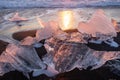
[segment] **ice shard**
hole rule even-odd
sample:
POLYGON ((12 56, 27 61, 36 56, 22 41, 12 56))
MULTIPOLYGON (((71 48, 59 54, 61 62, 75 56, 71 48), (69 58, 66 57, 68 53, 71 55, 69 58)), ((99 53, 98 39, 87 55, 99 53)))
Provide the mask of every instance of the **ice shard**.
POLYGON ((96 69, 100 67, 104 64, 105 64, 106 61, 115 59, 119 59, 120 57, 120 51, 114 51, 110 52, 106 51, 97 51, 90 48, 84 44, 82 43, 75 42, 71 41, 73 42, 68 42, 64 40, 59 40, 55 38, 51 38, 47 40, 46 39, 45 47, 48 53, 44 58, 44 62, 48 64, 48 65, 53 67, 56 70, 61 73, 61 72, 65 72, 73 70, 75 68, 83 69, 87 69, 87 68, 91 67, 91 69, 96 69))
POLYGON ((94 37, 102 37, 102 35, 104 35, 109 36, 105 38, 107 38, 111 36, 112 37, 116 37, 117 35, 117 34, 113 25, 110 19, 108 18, 107 17, 104 12, 104 11, 100 9, 96 11, 91 18, 87 23, 81 22, 80 22, 78 27, 78 31, 82 33, 91 34, 93 38, 94 37))
POLYGON ((19 13, 15 13, 15 15, 11 18, 8 20, 14 22, 20 21, 18 22, 23 21, 27 21, 27 19, 23 17, 21 17, 20 18, 19 13))
POLYGON ((58 23, 55 21, 50 21, 46 23, 44 27, 44 28, 37 30, 36 35, 36 40, 39 41, 44 40, 42 39, 47 39, 54 36, 57 32, 59 30, 58 23))
POLYGON ((9 44, 6 49, 2 54, 0 57, 0 65, 3 65, 1 66, 0 67, 0 74, 1 76, 6 73, 13 70, 17 70, 22 72, 27 76, 29 72, 33 71, 37 69, 38 70, 47 68, 46 67, 46 65, 41 61, 36 52, 32 46, 24 46, 12 44, 9 44), (6 67, 7 65, 7 69, 6 67))
POLYGON ((108 19, 104 12, 104 11, 100 9, 96 11, 88 22, 84 23, 86 22, 80 22, 78 28, 77 28, 79 32, 83 34, 87 34, 91 36, 92 37, 94 37, 97 39, 92 39, 91 37, 91 41, 89 42, 94 43, 101 44, 103 40, 106 44, 107 44, 113 47, 118 47, 119 46, 112 38, 117 36, 117 33, 114 26, 109 18, 108 19), (110 41, 107 41, 108 40, 110 41))

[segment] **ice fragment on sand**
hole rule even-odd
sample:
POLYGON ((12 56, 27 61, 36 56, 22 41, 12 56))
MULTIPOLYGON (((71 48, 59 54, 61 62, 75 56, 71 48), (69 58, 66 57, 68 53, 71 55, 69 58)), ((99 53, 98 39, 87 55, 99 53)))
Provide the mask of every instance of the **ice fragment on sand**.
POLYGON ((23 17, 20 17, 18 12, 16 13, 15 14, 11 19, 10 17, 9 21, 15 22, 20 21, 26 21, 27 19, 23 17))
POLYGON ((19 43, 22 45, 28 45, 28 46, 32 45, 36 42, 35 38, 34 38, 30 36, 29 36, 25 38, 19 43))
POLYGON ((113 39, 112 38, 117 36, 117 34, 114 26, 111 21, 111 20, 108 19, 103 10, 100 9, 96 11, 91 18, 87 23, 80 22, 78 28, 78 30, 79 32, 91 35, 91 40, 88 42, 92 43, 101 44, 103 41, 112 47, 118 47, 119 45, 113 40, 109 42, 107 40, 113 39), (94 40, 95 39, 92 39, 92 37, 98 38, 94 40))
POLYGON ((39 30, 37 30, 36 35, 36 40, 39 41, 44 40, 42 39, 47 39, 51 37, 56 34, 58 29, 59 29, 58 26, 57 22, 53 21, 49 21, 51 22, 46 23, 45 27, 39 30))
POLYGON ((51 67, 50 66, 45 70, 34 70, 33 74, 34 78, 36 76, 40 76, 38 75, 44 74, 50 77, 52 77, 58 74, 58 71, 57 71, 51 67))
POLYGON ((88 47, 87 45, 81 43, 77 43, 71 42, 70 43, 60 40, 58 40, 54 38, 49 38, 51 39, 46 40, 45 44, 45 48, 46 48, 48 55, 47 53, 45 57, 44 58, 44 62, 46 62, 49 66, 54 65, 56 70, 60 72, 66 72, 72 70, 77 67, 77 68, 82 69, 88 69, 86 68, 91 67, 91 69, 95 69, 100 67, 104 64, 105 64, 106 61, 115 59, 119 59, 120 55, 120 52, 118 51, 97 51, 88 47), (54 50, 51 50, 52 49, 54 50))
POLYGON ((33 47, 38 48, 43 46, 43 44, 41 43, 34 43, 33 47))
POLYGON ((112 39, 105 41, 104 42, 112 47, 119 47, 119 44, 117 43, 112 39))
POLYGON ((100 9, 96 11, 91 18, 87 23, 80 22, 78 27, 78 31, 82 33, 90 34, 94 37, 101 37, 95 34, 98 33, 106 35, 109 35, 113 37, 117 37, 115 36, 117 35, 114 27, 112 23, 111 24, 111 20, 109 20, 109 17, 108 19, 104 12, 104 11, 100 9))
MULTIPOLYGON (((0 57, 0 63, 2 62, 6 64, 10 64, 10 66, 8 66, 8 68, 11 67, 13 68, 13 70, 15 69, 19 71, 24 73, 25 75, 26 76, 27 76, 29 72, 33 71, 35 69, 45 69, 46 67, 46 65, 41 61, 36 52, 32 46, 24 46, 12 44, 9 44, 6 49, 2 54, 0 57)), ((1 73, 2 75, 6 73, 7 72, 11 71, 12 69, 11 69, 8 71, 5 70, 5 72, 1 73)), ((0 69, 0 70, 4 70, 6 68, 4 67, 0 67, 1 68, 3 69, 0 69)))

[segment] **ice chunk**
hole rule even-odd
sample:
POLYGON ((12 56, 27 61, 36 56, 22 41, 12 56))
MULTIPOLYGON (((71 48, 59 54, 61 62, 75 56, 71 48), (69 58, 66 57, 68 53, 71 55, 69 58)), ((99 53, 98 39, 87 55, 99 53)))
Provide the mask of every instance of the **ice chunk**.
POLYGON ((117 32, 120 32, 120 26, 118 22, 116 21, 118 20, 112 19, 111 20, 111 21, 115 28, 117 32))
POLYGON ((119 44, 117 43, 112 39, 105 41, 104 42, 112 47, 119 47, 119 44))
POLYGON ((54 34, 54 37, 60 40, 66 40, 66 39, 68 35, 67 33, 62 31, 58 31, 56 34, 55 36, 54 34))
POLYGON ((91 43, 100 44, 103 42, 100 40, 90 40, 89 42, 91 43))
POLYGON ((117 36, 115 35, 117 35, 114 27, 112 23, 111 24, 111 20, 109 20, 109 17, 108 19, 104 12, 104 11, 100 9, 96 11, 91 18, 87 23, 80 22, 78 27, 78 31, 82 33, 90 34, 94 37, 102 37, 98 35, 97 34, 97 33, 105 35, 110 35, 106 37, 106 38, 110 36, 115 37, 117 36))
POLYGON ((51 67, 49 65, 48 68, 45 70, 34 70, 33 75, 34 77, 39 75, 44 74, 50 77, 52 77, 58 74, 58 71, 57 71, 51 67))
POLYGON ((51 21, 47 23, 44 28, 43 28, 39 30, 37 30, 36 35, 36 40, 39 41, 44 40, 42 39, 47 39, 51 37, 57 33, 57 30, 59 30, 57 22, 53 21, 51 21))
POLYGON ((35 38, 34 38, 30 36, 29 36, 25 38, 19 43, 22 45, 28 45, 29 46, 35 44, 33 43, 37 43, 36 42, 35 38))
POLYGON ((1 67, 0 66, 0 70, 2 70, 2 73, 0 73, 1 76, 7 72, 12 71, 10 70, 15 70, 15 69, 21 72, 23 72, 27 77, 28 75, 28 73, 32 71, 34 71, 34 69, 45 69, 46 67, 46 65, 41 61, 36 52, 32 46, 24 46, 12 44, 9 44, 6 49, 5 52, 4 51, 0 57, 0 63, 3 63, 9 65, 8 68, 11 68, 8 70, 8 69, 7 70, 5 66, 1 67))
POLYGON ((15 14, 11 19, 8 20, 13 22, 22 21, 26 21, 27 19, 23 17, 20 17, 18 12, 16 13, 15 14))
POLYGON ((91 67, 91 69, 95 69, 100 67, 104 64, 105 64, 106 61, 115 59, 119 59, 120 55, 120 51, 97 51, 88 47, 87 45, 81 43, 77 43, 71 42, 69 43, 63 40, 62 42, 62 40, 58 40, 55 38, 51 38, 47 40, 46 40, 45 44, 45 48, 46 48, 48 55, 47 53, 43 60, 50 66, 53 66, 54 64, 55 69, 60 72, 65 72, 70 71, 77 67, 77 68, 82 69, 88 69, 86 68, 91 67), (52 49, 54 50, 51 50, 52 49))
POLYGON ((43 46, 43 44, 41 43, 34 43, 33 47, 38 48, 43 46))
POLYGON ((42 43, 38 43, 35 38, 29 36, 25 38, 20 42, 21 45, 32 46, 38 48, 43 46, 43 44, 42 43))
POLYGON ((53 36, 53 30, 48 26, 45 27, 45 28, 38 30, 37 29, 36 35, 36 39, 37 41, 41 41, 41 40, 49 38, 53 36))

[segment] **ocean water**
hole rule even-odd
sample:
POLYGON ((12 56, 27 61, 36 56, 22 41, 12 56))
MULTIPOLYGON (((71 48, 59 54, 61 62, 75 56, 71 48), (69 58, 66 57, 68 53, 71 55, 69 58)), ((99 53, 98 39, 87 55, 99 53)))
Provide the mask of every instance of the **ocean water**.
POLYGON ((24 8, 39 7, 50 7, 48 8, 52 7, 50 8, 55 7, 95 7, 102 6, 100 7, 109 6, 120 6, 120 0, 0 0, 0 8, 24 8))

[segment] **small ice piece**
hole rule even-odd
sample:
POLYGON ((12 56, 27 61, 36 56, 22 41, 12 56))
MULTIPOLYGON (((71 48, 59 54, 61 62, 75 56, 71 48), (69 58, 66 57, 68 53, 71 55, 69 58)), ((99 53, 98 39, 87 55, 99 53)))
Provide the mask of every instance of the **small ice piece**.
POLYGON ((44 74, 44 70, 40 69, 34 69, 33 73, 32 74, 33 77, 40 76, 38 75, 44 74))
POLYGON ((49 65, 46 70, 38 69, 40 70, 36 69, 34 70, 32 75, 34 76, 32 77, 40 76, 38 75, 44 74, 50 77, 52 77, 58 74, 58 71, 57 71, 51 67, 49 65))
POLYGON ((117 32, 120 32, 120 28, 119 21, 118 23, 115 19, 111 19, 111 21, 117 32))
POLYGON ((49 66, 48 66, 46 71, 44 73, 47 75, 52 77, 53 76, 57 75, 59 72, 53 68, 49 66))
POLYGON ((55 35, 59 29, 58 26, 57 22, 53 21, 49 21, 51 22, 46 23, 45 27, 41 29, 37 30, 36 35, 36 39, 38 42, 44 39, 47 39, 55 35))
POLYGON ((67 33, 62 31, 58 31, 54 37, 60 40, 66 40, 68 35, 67 33))
POLYGON ((20 17, 18 12, 17 11, 13 17, 8 20, 14 22, 27 21, 27 19, 23 17, 20 17))
POLYGON ((115 19, 111 19, 111 21, 114 27, 116 28, 118 25, 116 20, 115 19))
POLYGON ((35 38, 34 38, 30 36, 29 36, 25 38, 19 43, 22 45, 28 45, 28 46, 32 45, 36 42, 35 38))
POLYGON ((43 28, 45 27, 45 23, 37 16, 36 18, 40 26, 43 28))
POLYGON ((90 40, 89 42, 91 43, 100 44, 104 41, 98 40, 90 40))
POLYGON ((51 48, 49 45, 45 44, 44 43, 44 47, 47 49, 49 50, 47 51, 53 51, 54 49, 55 48, 51 48))
POLYGON ((47 39, 53 36, 53 30, 48 26, 46 26, 46 27, 39 30, 37 30, 36 35, 36 39, 38 42, 44 39, 47 39))
POLYGON ((36 48, 39 48, 43 46, 43 44, 41 43, 36 43, 32 45, 36 48))
POLYGON ((119 44, 112 39, 111 39, 104 41, 104 42, 112 47, 116 47, 115 48, 119 47, 119 44))

